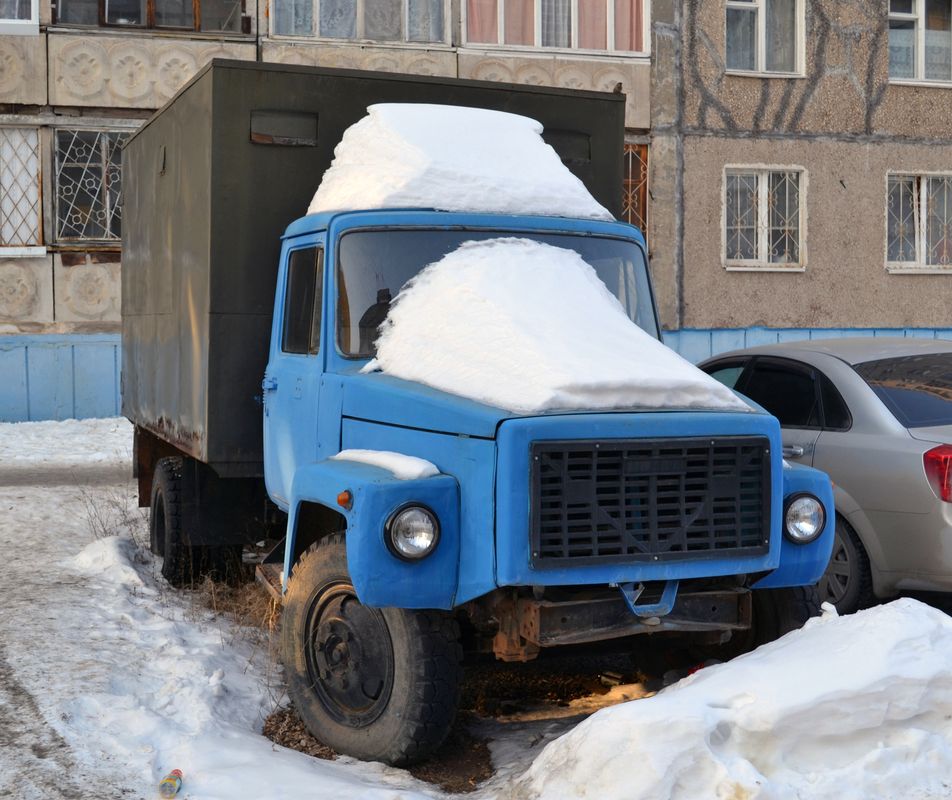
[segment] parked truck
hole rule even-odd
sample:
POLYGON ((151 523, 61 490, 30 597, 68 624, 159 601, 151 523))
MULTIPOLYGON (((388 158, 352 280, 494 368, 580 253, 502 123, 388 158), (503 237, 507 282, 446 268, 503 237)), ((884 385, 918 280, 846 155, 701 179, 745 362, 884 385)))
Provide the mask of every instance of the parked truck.
POLYGON ((624 95, 216 60, 133 136, 124 147, 124 207, 122 409, 135 426, 134 466, 141 506, 150 506, 151 545, 168 580, 182 585, 226 564, 275 520, 283 540, 258 570, 283 604, 282 651, 290 697, 312 733, 340 752, 401 765, 423 758, 445 739, 459 698, 462 642, 508 661, 529 661, 545 648, 666 632, 749 646, 796 628, 817 610, 814 584, 826 566, 832 542, 833 494, 823 473, 784 464, 778 422, 764 412, 630 409, 519 414, 365 368, 374 353, 374 331, 405 280, 464 242, 511 235, 574 250, 591 264, 606 256, 624 265, 632 285, 631 320, 660 339, 642 233, 617 221, 408 209, 349 210, 301 216, 345 130, 377 102, 437 103, 513 111, 541 121, 546 139, 599 202, 617 216, 622 195, 624 95), (354 448, 419 457, 435 464, 439 473, 405 480, 385 467, 333 457, 354 448))

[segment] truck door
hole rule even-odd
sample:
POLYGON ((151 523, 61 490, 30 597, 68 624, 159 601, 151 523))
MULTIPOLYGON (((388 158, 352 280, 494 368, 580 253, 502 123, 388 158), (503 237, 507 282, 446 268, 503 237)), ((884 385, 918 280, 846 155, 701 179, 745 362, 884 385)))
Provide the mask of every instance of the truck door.
POLYGON ((266 484, 270 495, 280 505, 287 505, 293 478, 298 466, 316 460, 319 390, 322 372, 321 347, 321 330, 323 295, 323 248, 318 242, 289 250, 277 296, 269 361, 263 385, 264 407, 264 451, 266 484))

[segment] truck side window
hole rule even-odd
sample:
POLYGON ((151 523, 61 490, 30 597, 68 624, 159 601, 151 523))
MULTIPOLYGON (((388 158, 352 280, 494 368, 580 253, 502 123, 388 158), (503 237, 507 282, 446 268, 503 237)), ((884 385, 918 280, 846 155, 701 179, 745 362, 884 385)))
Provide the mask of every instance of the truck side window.
POLYGON ((284 301, 285 305, 282 341, 282 350, 288 353, 313 354, 318 352, 320 345, 321 314, 323 287, 323 250, 314 247, 292 251, 289 258, 288 275, 284 301))

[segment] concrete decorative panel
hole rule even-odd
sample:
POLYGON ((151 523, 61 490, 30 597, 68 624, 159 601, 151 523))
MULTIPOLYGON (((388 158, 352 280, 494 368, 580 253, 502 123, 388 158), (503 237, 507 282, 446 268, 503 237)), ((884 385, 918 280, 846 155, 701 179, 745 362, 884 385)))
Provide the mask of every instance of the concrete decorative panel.
POLYGON ((55 293, 55 315, 57 322, 120 322, 120 264, 116 261, 112 263, 96 263, 90 260, 71 266, 64 266, 60 256, 55 256, 53 269, 55 293))
POLYGON ((159 38, 90 36, 51 32, 49 36, 50 104, 61 105, 135 108, 159 108, 208 61, 216 57, 254 61, 257 54, 254 43, 159 38))
POLYGON ((47 101, 47 45, 45 36, 30 36, 8 35, 0 37, 0 103, 12 103, 36 105, 45 105, 47 101))
POLYGON ((355 45, 328 45, 324 43, 288 43, 278 40, 264 40, 262 44, 262 60, 268 62, 367 70, 448 77, 456 77, 456 56, 454 52, 446 50, 355 45))
POLYGON ((627 96, 626 128, 648 129, 650 125, 650 63, 645 59, 622 58, 590 59, 551 55, 512 55, 461 49, 458 55, 459 78, 466 78, 585 90, 612 91, 620 84, 627 96))
POLYGON ((0 323, 48 323, 53 321, 53 284, 49 258, 22 258, 0 259, 0 323))

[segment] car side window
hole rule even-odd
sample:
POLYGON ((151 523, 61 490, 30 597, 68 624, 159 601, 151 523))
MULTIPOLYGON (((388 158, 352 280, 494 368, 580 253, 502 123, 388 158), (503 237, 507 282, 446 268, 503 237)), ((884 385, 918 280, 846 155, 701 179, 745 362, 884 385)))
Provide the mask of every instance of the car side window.
POLYGON ((715 364, 708 367, 704 370, 716 380, 729 388, 734 389, 746 365, 746 361, 734 361, 715 364))
POLYGON ((282 347, 283 352, 298 354, 315 354, 319 351, 320 339, 323 284, 323 249, 311 247, 293 251, 289 258, 287 283, 286 287, 282 347))
POLYGON ((848 430, 852 425, 852 418, 844 400, 830 379, 822 373, 817 373, 819 377, 823 411, 823 429, 842 430, 848 430))
POLYGON ((762 406, 770 413, 777 417, 782 427, 819 428, 819 399, 815 379, 812 371, 774 362, 757 360, 741 390, 745 395, 762 406))

